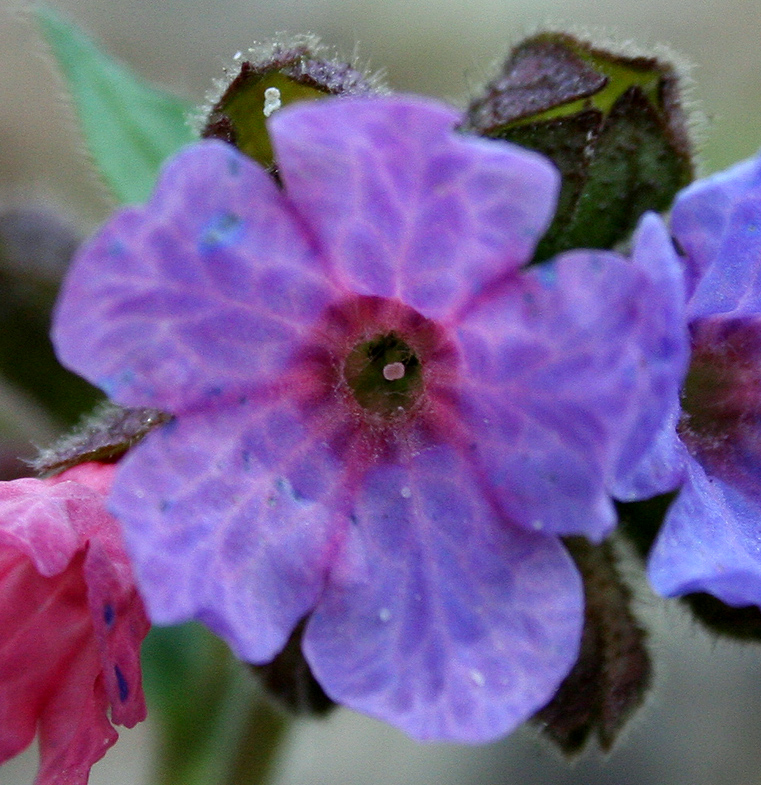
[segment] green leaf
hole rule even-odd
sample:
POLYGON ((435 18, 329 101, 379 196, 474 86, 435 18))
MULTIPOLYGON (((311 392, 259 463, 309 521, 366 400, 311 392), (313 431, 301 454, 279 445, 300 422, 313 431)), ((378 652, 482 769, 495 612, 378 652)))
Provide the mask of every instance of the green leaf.
POLYGON ((142 654, 144 681, 152 718, 159 720, 157 739, 156 771, 151 781, 159 785, 257 785, 269 781, 268 775, 287 730, 287 719, 263 697, 256 681, 245 665, 235 660, 226 645, 198 623, 189 623, 181 626, 152 628, 143 646, 142 654))
POLYGON ((35 10, 37 21, 63 73, 71 93, 87 146, 96 166, 114 195, 120 202, 131 203, 145 201, 151 191, 159 168, 164 159, 182 146, 194 140, 196 136, 185 121, 192 104, 144 82, 128 69, 100 52, 93 42, 76 27, 47 6, 38 6, 35 10))

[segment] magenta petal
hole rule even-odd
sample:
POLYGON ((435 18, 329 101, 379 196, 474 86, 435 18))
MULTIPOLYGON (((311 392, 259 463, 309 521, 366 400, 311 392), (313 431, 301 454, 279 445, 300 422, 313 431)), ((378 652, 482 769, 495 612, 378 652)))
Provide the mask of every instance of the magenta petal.
MULTIPOLYGON (((93 539, 85 557, 84 574, 88 589, 88 602, 92 616, 95 637, 98 647, 105 689, 111 708, 111 718, 114 723, 130 727, 145 719, 146 709, 140 663, 140 646, 150 627, 143 603, 132 581, 125 581, 107 546, 98 539, 93 539)), ((127 567, 126 556, 122 554, 122 559, 127 567)))
POLYGON ((452 131, 460 116, 450 107, 425 99, 397 96, 386 98, 305 102, 275 114, 270 127, 287 193, 317 237, 341 284, 360 294, 397 298, 429 318, 444 316, 491 279, 527 262, 554 212, 559 182, 558 171, 544 158, 521 148, 458 134, 452 131))
POLYGON ((761 257, 761 155, 699 181, 680 193, 673 208, 671 220, 672 231, 686 254, 686 262, 691 299, 689 309, 691 318, 722 314, 741 316, 758 313, 761 309, 761 267, 758 262, 761 257))
POLYGON ((249 389, 286 367, 308 328, 334 296, 288 204, 270 176, 231 147, 219 142, 201 142, 180 152, 164 169, 153 198, 144 208, 122 210, 78 253, 56 309, 53 336, 61 360, 125 406, 158 406, 175 413, 214 402, 249 389))
POLYGON ((580 578, 568 554, 556 539, 517 530, 495 513, 469 475, 465 463, 451 450, 442 446, 420 452, 408 466, 381 464, 369 472, 354 508, 354 525, 341 561, 308 624, 303 648, 316 677, 333 700, 391 723, 417 739, 479 743, 506 734, 545 705, 576 660, 583 619, 583 602, 580 578))
POLYGON ((761 500, 738 491, 734 486, 707 474, 701 465, 692 458, 687 458, 688 478, 681 492, 670 508, 663 527, 649 556, 648 573, 651 583, 658 592, 669 597, 694 592, 707 592, 734 606, 761 605, 761 555, 759 547, 759 522, 761 518, 761 500))
POLYGON ((114 723, 131 727, 146 718, 146 710, 140 665, 140 647, 150 627, 142 601, 136 590, 131 566, 126 555, 120 527, 105 507, 105 497, 111 486, 115 471, 115 465, 91 463, 77 466, 45 482, 51 497, 64 492, 68 494, 68 513, 71 524, 88 544, 84 559, 83 572, 87 590, 87 598, 107 697, 111 707, 111 718, 114 723))
MULTIPOLYGON (((614 253, 577 251, 564 254, 555 261, 532 268, 466 316, 458 331, 464 366, 460 408, 472 438, 473 454, 491 483, 508 518, 525 528, 559 534, 583 534, 598 541, 614 527, 616 519, 608 492, 640 408, 653 404, 667 417, 656 391, 643 388, 642 373, 645 362, 670 362, 657 355, 665 350, 660 344, 651 352, 643 328, 646 309, 653 307, 653 285, 644 271, 614 253)), ((672 374, 680 379, 684 358, 674 356, 672 374)), ((660 422, 648 423, 651 438, 660 422)))
POLYGON ((99 665, 96 653, 93 647, 79 651, 69 666, 68 681, 52 698, 39 722, 40 766, 35 785, 87 785, 91 768, 117 740, 118 735, 107 718, 108 700, 102 684, 97 677, 93 685, 93 674, 98 672, 99 665))
POLYGON ((86 784, 90 768, 118 738, 108 719, 116 723, 132 725, 146 717, 138 651, 149 625, 131 576, 117 523, 104 507, 104 494, 113 475, 113 466, 81 466, 48 480, 21 480, 0 484, 0 722, 0 762, 22 750, 39 729, 41 766, 36 782, 86 784))
POLYGON ((229 409, 181 418, 157 430, 125 458, 115 481, 110 507, 123 523, 139 584, 153 621, 164 625, 198 618, 225 639, 242 659, 256 663, 269 660, 281 649, 298 620, 312 608, 323 586, 332 536, 338 536, 325 502, 332 492, 339 474, 331 454, 305 428, 295 407, 286 400, 275 403, 240 404, 229 409))
POLYGON ((81 572, 81 555, 54 577, 41 576, 29 558, 17 550, 9 547, 0 547, 0 763, 5 761, 25 748, 33 740, 39 718, 46 710, 51 697, 59 690, 78 689, 82 701, 90 700, 99 669, 96 660, 96 650, 92 640, 90 619, 85 604, 86 587, 81 572), (94 661, 87 673, 73 677, 68 665, 77 659, 78 652, 94 661))
POLYGON ((72 523, 68 507, 69 503, 75 500, 92 500, 89 491, 73 483, 51 487, 50 482, 29 478, 0 483, 0 545, 9 546, 19 550, 32 560, 36 568, 42 575, 49 577, 63 571, 76 553, 83 545, 84 541, 72 523))

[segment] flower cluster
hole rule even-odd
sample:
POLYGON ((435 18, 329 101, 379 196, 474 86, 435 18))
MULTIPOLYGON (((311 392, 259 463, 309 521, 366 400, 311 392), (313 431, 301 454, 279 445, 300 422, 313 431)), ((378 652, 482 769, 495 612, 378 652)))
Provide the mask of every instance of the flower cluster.
MULTIPOLYGON (((587 668, 590 618, 614 607, 589 591, 595 560, 616 580, 612 551, 596 548, 617 526, 616 505, 674 491, 675 497, 648 559, 650 582, 665 596, 707 591, 730 605, 761 605, 761 157, 689 187, 678 196, 668 226, 639 203, 617 204, 634 232, 626 253, 606 249, 620 241, 618 211, 608 216, 602 249, 553 250, 584 229, 592 168, 559 170, 547 158, 503 139, 525 115, 500 115, 484 130, 441 102, 411 96, 355 95, 266 105, 266 169, 250 158, 241 140, 265 127, 235 95, 219 100, 210 139, 188 145, 166 164, 147 205, 120 209, 78 252, 56 307, 53 338, 60 360, 131 412, 142 428, 108 442, 110 465, 86 462, 51 478, 0 483, 0 763, 40 736, 40 783, 86 783, 90 767, 117 738, 111 723, 131 726, 145 716, 138 651, 149 625, 199 620, 224 639, 240 659, 259 666, 271 662, 297 634, 308 668, 331 700, 393 724, 416 739, 479 743, 500 737, 543 709, 587 668)), ((582 127, 590 168, 590 138, 617 167, 619 137, 627 140, 649 98, 636 86, 622 90, 610 118, 590 102, 594 131, 582 127)), ((532 54, 489 99, 530 97, 537 70, 556 76, 555 41, 540 37, 532 54)), ((616 586, 617 641, 645 637, 628 616, 629 590, 616 586)), ((664 192, 671 198, 692 170, 685 142, 671 127, 681 157, 664 192)), ((570 71, 589 75, 602 53, 587 48, 562 55, 570 71)), ((660 137, 648 138, 652 156, 677 155, 660 137)), ((628 178, 615 169, 603 202, 628 178)), ((55 469, 78 461, 76 444, 55 469)), ((664 196, 651 181, 647 198, 659 203, 664 196)), ((594 91, 603 91, 609 77, 595 73, 594 91)), ((256 90, 267 96, 262 73, 255 71, 256 90)))

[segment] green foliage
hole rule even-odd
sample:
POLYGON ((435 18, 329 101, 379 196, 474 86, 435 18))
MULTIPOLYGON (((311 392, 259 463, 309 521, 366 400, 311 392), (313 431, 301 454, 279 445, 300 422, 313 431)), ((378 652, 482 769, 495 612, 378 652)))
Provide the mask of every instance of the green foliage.
POLYGON ((242 664, 234 659, 225 644, 199 624, 191 623, 180 626, 152 629, 143 646, 143 673, 151 717, 160 720, 158 757, 154 779, 155 785, 257 785, 266 781, 286 725, 284 717, 274 710, 261 695, 255 680, 242 664))
POLYGON ((89 151, 97 168, 118 201, 128 203, 145 201, 152 189, 158 169, 166 157, 196 137, 185 121, 192 105, 142 81, 128 69, 100 52, 89 38, 47 6, 38 6, 35 12, 38 23, 67 82, 89 151))
POLYGON ((307 85, 300 84, 293 79, 276 71, 262 75, 236 80, 220 102, 215 112, 215 122, 219 124, 221 117, 226 131, 223 138, 228 139, 228 135, 239 150, 266 167, 272 165, 274 156, 263 109, 265 102, 265 91, 271 89, 278 90, 280 105, 284 106, 296 101, 317 99, 329 95, 323 91, 307 85))

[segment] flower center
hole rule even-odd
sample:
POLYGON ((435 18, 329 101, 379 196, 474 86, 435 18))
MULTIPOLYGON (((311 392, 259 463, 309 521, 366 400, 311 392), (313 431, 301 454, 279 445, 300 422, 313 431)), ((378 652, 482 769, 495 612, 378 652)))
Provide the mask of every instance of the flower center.
POLYGON ((408 344, 393 331, 359 343, 350 350, 343 367, 344 378, 358 404, 364 409, 384 417, 390 417, 409 411, 418 401, 422 392, 422 367, 419 359, 408 344))
POLYGON ((692 345, 693 354, 682 396, 683 415, 679 425, 680 435, 692 452, 711 463, 721 462, 729 448, 744 441, 757 432, 757 424, 761 411, 761 324, 740 320, 702 323, 693 328, 692 345))

